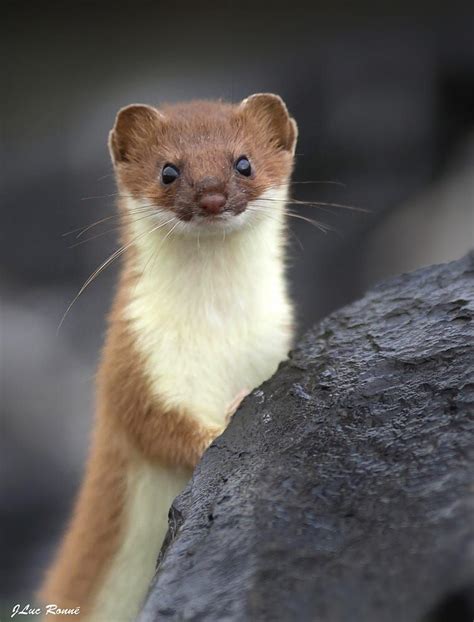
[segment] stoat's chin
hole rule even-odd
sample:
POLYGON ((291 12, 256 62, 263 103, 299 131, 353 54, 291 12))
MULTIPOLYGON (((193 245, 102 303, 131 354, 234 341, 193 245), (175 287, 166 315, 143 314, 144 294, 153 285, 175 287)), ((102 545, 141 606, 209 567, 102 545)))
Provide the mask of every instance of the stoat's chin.
POLYGON ((228 212, 215 217, 199 216, 198 214, 188 221, 182 221, 182 226, 177 227, 182 234, 206 236, 219 235, 233 232, 242 228, 249 224, 250 216, 245 210, 239 214, 228 212))

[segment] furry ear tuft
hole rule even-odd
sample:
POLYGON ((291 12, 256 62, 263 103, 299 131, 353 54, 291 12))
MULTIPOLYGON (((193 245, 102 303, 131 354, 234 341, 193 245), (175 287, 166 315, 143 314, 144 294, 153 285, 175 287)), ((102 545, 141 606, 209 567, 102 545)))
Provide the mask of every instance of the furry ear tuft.
POLYGON ((121 109, 117 114, 114 126, 109 135, 109 148, 112 160, 114 164, 130 161, 139 150, 140 146, 156 132, 160 124, 164 121, 164 116, 156 109, 148 105, 132 104, 121 109))
POLYGON ((294 155, 298 133, 297 125, 294 119, 290 116, 287 108, 282 98, 275 94, 269 93, 257 93, 248 97, 241 102, 240 107, 243 115, 249 118, 253 118, 259 125, 264 127, 268 131, 269 135, 270 141, 276 148, 288 151, 294 155))

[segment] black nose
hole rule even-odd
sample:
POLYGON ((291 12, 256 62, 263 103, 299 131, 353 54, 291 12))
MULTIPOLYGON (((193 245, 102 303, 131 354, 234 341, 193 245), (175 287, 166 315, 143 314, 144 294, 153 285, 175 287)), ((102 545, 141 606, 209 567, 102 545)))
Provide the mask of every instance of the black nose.
POLYGON ((224 194, 216 192, 206 193, 201 196, 198 204, 201 210, 205 212, 210 215, 216 215, 220 214, 223 210, 227 200, 226 196, 224 194))

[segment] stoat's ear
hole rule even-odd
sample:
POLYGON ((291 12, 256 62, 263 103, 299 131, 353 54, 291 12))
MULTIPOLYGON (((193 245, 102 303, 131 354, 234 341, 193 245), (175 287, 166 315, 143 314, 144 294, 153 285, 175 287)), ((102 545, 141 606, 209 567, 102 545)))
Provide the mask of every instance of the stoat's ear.
POLYGON ((297 125, 294 119, 290 116, 287 108, 283 100, 277 95, 269 93, 259 93, 250 96, 243 100, 239 107, 244 117, 250 118, 254 119, 261 128, 268 134, 269 140, 276 148, 288 151, 293 154, 295 150, 298 133, 297 125))
POLYGON ((113 163, 127 162, 136 159, 144 145, 150 142, 150 139, 156 134, 164 120, 164 116, 156 109, 147 105, 133 104, 121 109, 117 114, 115 124, 109 135, 109 148, 113 163))

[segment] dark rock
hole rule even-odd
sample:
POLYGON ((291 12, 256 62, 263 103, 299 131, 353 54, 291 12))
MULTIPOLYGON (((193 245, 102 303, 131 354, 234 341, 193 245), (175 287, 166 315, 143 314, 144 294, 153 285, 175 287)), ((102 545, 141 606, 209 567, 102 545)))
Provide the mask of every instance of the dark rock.
POLYGON ((139 620, 247 621, 392 622, 472 620, 474 603, 469 590, 474 583, 473 421, 474 403, 474 253, 459 261, 400 276, 376 287, 362 299, 330 316, 306 334, 286 364, 268 381, 246 399, 226 432, 207 451, 186 491, 175 500, 173 527, 179 526, 163 558, 139 620))

